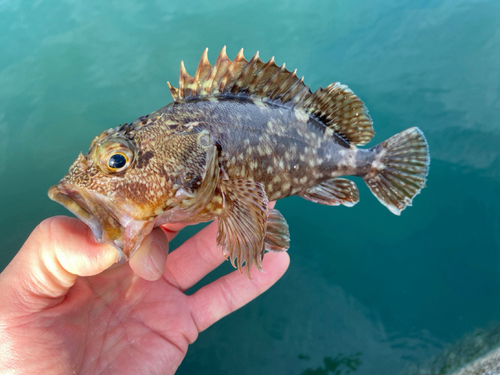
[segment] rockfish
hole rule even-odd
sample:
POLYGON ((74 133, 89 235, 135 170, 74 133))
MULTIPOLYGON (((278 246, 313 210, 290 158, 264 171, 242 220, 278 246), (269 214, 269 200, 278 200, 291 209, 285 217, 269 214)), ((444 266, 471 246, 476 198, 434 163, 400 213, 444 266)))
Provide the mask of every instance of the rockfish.
POLYGON ((268 207, 268 202, 295 195, 319 204, 352 206, 360 200, 355 182, 339 176, 357 176, 362 178, 379 201, 395 214, 399 214, 424 187, 429 165, 428 145, 422 132, 416 127, 410 128, 371 148, 361 150, 355 146, 365 145, 373 136, 372 121, 362 101, 345 85, 334 83, 313 93, 296 74, 276 65, 273 58, 264 64, 257 53, 247 62, 241 50, 232 62, 223 47, 213 67, 209 63, 205 49, 193 78, 187 73, 181 61, 179 88, 168 85, 174 101, 160 109, 126 124, 104 131, 93 140, 87 155, 80 154, 61 181, 49 189, 49 197, 62 204, 91 228, 98 242, 115 246, 126 260, 134 253, 153 228, 168 223, 195 223, 218 219, 217 243, 222 249, 224 256, 240 269, 246 263, 248 272, 253 264, 260 269, 265 251, 286 251, 289 247, 288 225, 279 211, 268 207))

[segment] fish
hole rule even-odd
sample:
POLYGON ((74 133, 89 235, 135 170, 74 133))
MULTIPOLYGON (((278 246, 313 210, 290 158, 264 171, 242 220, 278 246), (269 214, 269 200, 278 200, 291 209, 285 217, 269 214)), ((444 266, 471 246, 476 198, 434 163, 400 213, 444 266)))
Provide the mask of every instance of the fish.
POLYGON ((353 206, 360 200, 356 183, 344 176, 360 177, 379 201, 393 213, 399 215, 425 186, 430 160, 428 145, 422 131, 416 127, 409 128, 370 148, 358 148, 370 142, 374 135, 372 120, 364 103, 346 85, 336 82, 313 92, 296 73, 276 64, 273 58, 266 62, 261 61, 258 52, 247 62, 241 49, 231 62, 224 46, 212 67, 205 48, 194 76, 190 76, 181 62, 178 88, 168 83, 173 102, 133 121, 104 131, 94 138, 87 153, 79 155, 60 182, 49 189, 48 194, 51 199, 61 204, 89 226, 99 243, 113 245, 119 252, 121 261, 128 261, 154 227, 170 223, 198 223, 218 219, 217 243, 225 258, 241 271, 245 264, 248 276, 252 265, 262 271, 262 261, 266 251, 279 252, 290 248, 290 236, 287 222, 279 210, 269 207, 269 202, 296 195, 315 203, 333 206, 353 206))

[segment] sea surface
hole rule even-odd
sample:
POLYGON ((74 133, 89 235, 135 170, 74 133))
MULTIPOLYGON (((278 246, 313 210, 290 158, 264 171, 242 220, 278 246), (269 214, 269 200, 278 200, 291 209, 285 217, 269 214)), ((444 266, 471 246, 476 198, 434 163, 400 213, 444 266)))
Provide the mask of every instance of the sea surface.
MULTIPOLYGON (((282 374, 299 375, 435 373, 454 370, 467 355, 471 358, 499 345, 500 291, 500 0, 414 0, 218 1, 68 0, 56 1, 0 0, 0 270, 5 267, 40 220, 69 212, 47 198, 46 190, 63 176, 80 151, 86 152, 93 137, 103 130, 127 122, 159 108, 172 101, 165 81, 176 82, 181 59, 192 74, 205 47, 212 62, 225 44, 231 60, 242 46, 248 59, 259 49, 263 61, 274 55, 277 62, 297 71, 314 90, 337 80, 347 85, 367 104, 377 132, 369 147, 407 128, 418 125, 428 139, 432 160, 426 188, 399 217, 388 212, 358 178, 361 200, 354 208, 321 206, 296 197, 284 199, 277 205, 288 221, 291 230, 290 269, 274 287, 253 302, 211 327, 192 345, 177 374, 282 374)), ((195 288, 232 270, 227 262, 195 288)), ((196 231, 194 226, 175 239, 174 248, 196 231)))

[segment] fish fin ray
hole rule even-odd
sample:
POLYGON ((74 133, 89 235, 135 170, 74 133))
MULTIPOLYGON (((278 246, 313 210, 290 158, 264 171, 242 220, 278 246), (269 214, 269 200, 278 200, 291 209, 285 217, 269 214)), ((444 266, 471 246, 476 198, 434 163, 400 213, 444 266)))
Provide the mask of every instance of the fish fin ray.
POLYGON ((251 266, 254 265, 260 270, 262 270, 262 260, 264 253, 264 244, 266 229, 266 223, 268 214, 267 208, 268 200, 265 192, 261 184, 257 182, 240 179, 238 180, 224 180, 220 181, 220 189, 224 198, 223 200, 224 204, 223 211, 219 217, 219 226, 217 236, 217 243, 223 250, 223 254, 230 259, 231 263, 241 271, 244 263, 249 277, 251 266))
POLYGON ((426 178, 429 169, 430 159, 427 142, 422 132, 416 126, 395 135, 387 140, 372 148, 376 154, 370 172, 363 178, 372 192, 392 213, 399 215, 407 206, 411 206, 413 198, 425 187, 426 178))
POLYGON ((269 209, 268 214, 266 225, 265 246, 265 250, 275 252, 288 251, 290 244, 289 246, 290 237, 288 225, 284 217, 278 210, 274 209, 269 209))
POLYGON ((351 207, 359 202, 359 193, 357 187, 354 182, 343 178, 334 178, 309 188, 300 194, 301 197, 315 203, 326 205, 336 206, 341 204, 348 207, 351 207))

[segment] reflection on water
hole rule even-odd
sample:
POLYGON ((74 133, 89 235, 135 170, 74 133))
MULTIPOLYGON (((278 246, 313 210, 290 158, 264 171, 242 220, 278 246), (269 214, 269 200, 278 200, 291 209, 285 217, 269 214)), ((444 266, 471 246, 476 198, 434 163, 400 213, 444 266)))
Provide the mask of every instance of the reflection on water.
MULTIPOLYGON (((359 366, 361 366, 362 362, 360 358, 363 353, 359 352, 351 355, 344 355, 340 353, 334 357, 324 357, 323 360, 324 365, 320 367, 314 368, 309 368, 303 371, 300 375, 338 375, 349 374, 356 371, 359 366)), ((299 359, 310 360, 309 356, 299 355, 298 357, 299 359)))

